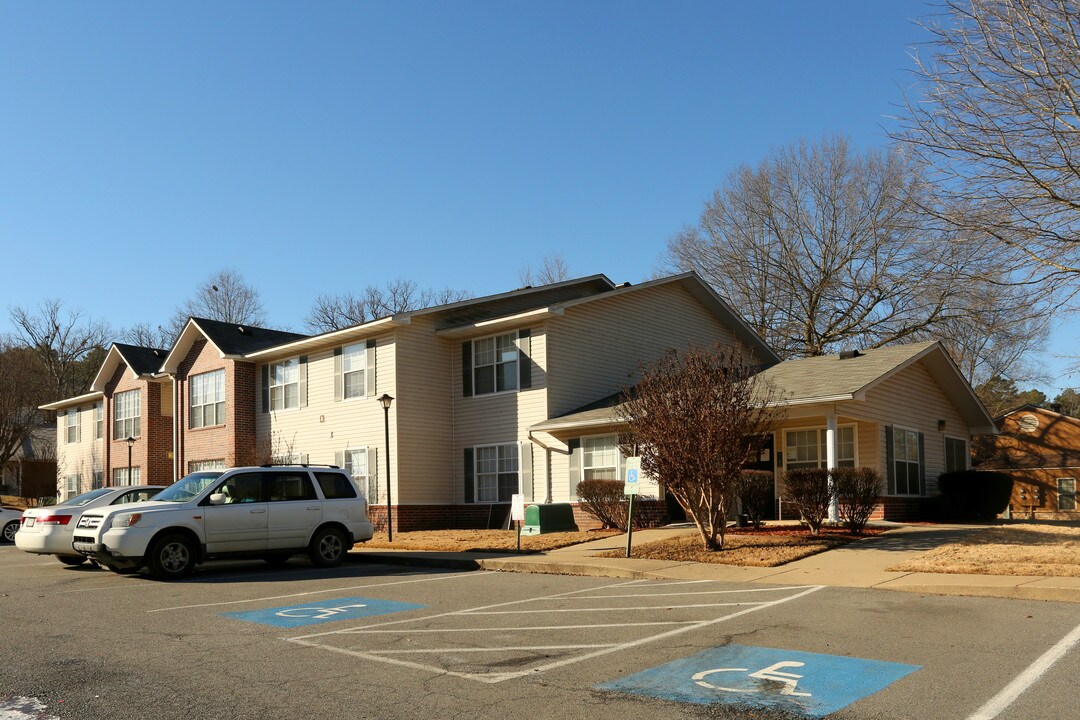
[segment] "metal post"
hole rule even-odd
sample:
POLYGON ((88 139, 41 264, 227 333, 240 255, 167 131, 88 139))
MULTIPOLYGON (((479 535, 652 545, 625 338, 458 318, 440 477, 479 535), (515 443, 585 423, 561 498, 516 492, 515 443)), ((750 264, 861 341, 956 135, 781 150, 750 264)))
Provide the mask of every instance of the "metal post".
POLYGON ((132 486, 132 450, 134 442, 134 438, 130 436, 126 440, 128 448, 127 478, 127 485, 132 486))
POLYGON ((626 557, 631 558, 632 533, 633 529, 633 515, 635 494, 631 494, 628 509, 628 527, 627 536, 626 557))
POLYGON ((384 418, 387 474, 386 482, 387 500, 387 516, 388 542, 392 542, 393 537, 392 524, 391 472, 391 467, 389 435, 389 423, 388 419, 389 411, 389 403, 384 404, 384 418))

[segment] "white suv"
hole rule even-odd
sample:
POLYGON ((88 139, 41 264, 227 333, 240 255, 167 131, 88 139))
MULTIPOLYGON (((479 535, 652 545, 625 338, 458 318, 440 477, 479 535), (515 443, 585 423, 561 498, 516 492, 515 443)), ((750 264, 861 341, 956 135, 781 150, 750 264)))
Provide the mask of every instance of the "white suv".
POLYGON ((291 555, 305 551, 315 565, 326 567, 338 565, 355 542, 371 539, 373 532, 365 499, 346 472, 333 466, 266 466, 234 468, 224 472, 199 472, 186 476, 148 501, 84 512, 73 533, 72 549, 118 573, 134 572, 144 566, 158 579, 175 579, 189 575, 197 563, 211 558, 244 556, 261 557, 272 564, 284 563, 291 555))

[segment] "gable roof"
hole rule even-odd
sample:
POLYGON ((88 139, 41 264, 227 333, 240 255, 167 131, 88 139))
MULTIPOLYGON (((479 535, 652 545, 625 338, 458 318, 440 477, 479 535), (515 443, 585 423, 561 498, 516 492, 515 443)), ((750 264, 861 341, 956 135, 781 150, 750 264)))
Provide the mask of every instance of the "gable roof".
MULTIPOLYGON (((791 359, 763 370, 759 377, 771 383, 782 395, 784 405, 798 405, 863 400, 868 391, 914 363, 921 361, 937 383, 949 397, 974 433, 996 433, 993 420, 938 340, 921 343, 891 346, 864 351, 850 358, 836 355, 791 359)), ((607 397, 558 417, 534 425, 529 429, 540 431, 618 424, 618 395, 607 397)))
POLYGON ((160 367, 160 372, 174 374, 192 346, 200 337, 204 338, 215 347, 223 358, 239 359, 250 353, 309 337, 302 334, 202 318, 191 317, 160 367))
POLYGON ((119 343, 113 343, 109 350, 90 387, 92 391, 102 392, 107 384, 114 374, 119 366, 123 365, 127 367, 135 378, 141 377, 152 378, 158 371, 167 354, 165 350, 119 343))

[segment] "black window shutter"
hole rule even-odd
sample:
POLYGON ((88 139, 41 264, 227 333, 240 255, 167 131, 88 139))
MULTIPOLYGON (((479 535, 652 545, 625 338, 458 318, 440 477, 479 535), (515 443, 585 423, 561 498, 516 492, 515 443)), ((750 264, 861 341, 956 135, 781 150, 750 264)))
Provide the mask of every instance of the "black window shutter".
POLYGON ((893 444, 893 430, 892 426, 885 426, 886 463, 887 467, 888 493, 891 495, 896 493, 896 479, 893 444))
POLYGON ((924 449, 924 434, 919 431, 918 436, 919 468, 920 468, 920 485, 917 494, 925 494, 926 490, 926 463, 924 449))
POLYGON ((472 349, 472 341, 467 341, 462 344, 462 388, 463 396, 468 397, 473 395, 472 349))
POLYGON ((473 448, 464 448, 464 503, 474 503, 474 452, 473 448))
POLYGON ((265 413, 269 411, 269 364, 262 366, 262 412, 265 413))
POLYGON ((519 343, 518 361, 519 371, 519 389, 531 388, 531 363, 530 359, 531 349, 531 329, 522 329, 518 331, 519 343))

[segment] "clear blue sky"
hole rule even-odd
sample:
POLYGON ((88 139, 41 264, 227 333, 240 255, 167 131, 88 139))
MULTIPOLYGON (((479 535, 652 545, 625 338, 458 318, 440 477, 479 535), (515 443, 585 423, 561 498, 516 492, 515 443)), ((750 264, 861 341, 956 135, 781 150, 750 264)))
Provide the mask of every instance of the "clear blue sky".
POLYGON ((910 81, 910 46, 926 38, 912 20, 932 10, 916 0, 785 2, 339 2, 37 3, 0 0, 0 239, 6 271, 0 285, 0 333, 12 330, 5 308, 54 296, 118 327, 163 322, 210 272, 232 266, 259 288, 272 324, 299 330, 315 295, 356 290, 397 277, 484 294, 516 288, 520 268, 550 252, 564 255, 574 276, 603 272, 617 282, 645 280, 656 268, 668 237, 698 217, 704 201, 733 167, 756 163, 774 146, 841 132, 863 146, 884 146, 890 118, 910 81))

